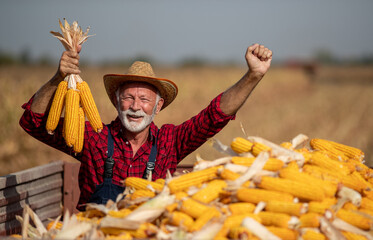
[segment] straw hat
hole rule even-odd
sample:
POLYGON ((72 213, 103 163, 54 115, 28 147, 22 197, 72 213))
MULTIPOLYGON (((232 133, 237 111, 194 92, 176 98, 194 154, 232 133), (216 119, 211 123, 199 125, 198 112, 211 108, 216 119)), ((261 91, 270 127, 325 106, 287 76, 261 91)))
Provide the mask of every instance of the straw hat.
POLYGON ((175 83, 169 80, 156 77, 152 68, 150 64, 145 62, 136 61, 131 66, 126 74, 108 74, 104 75, 104 84, 108 95, 110 99, 114 106, 115 106, 116 97, 115 93, 119 86, 127 82, 143 82, 148 83, 152 85, 159 90, 160 96, 164 99, 164 103, 162 109, 168 106, 175 98, 178 92, 178 89, 175 83))

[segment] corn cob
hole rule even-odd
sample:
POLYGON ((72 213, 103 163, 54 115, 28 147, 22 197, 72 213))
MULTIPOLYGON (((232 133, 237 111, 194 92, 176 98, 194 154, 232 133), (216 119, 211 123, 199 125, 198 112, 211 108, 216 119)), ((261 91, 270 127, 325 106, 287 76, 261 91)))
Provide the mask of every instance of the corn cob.
POLYGON ((144 179, 136 177, 127 177, 124 181, 125 186, 133 187, 134 188, 138 190, 138 189, 149 190, 148 186, 150 186, 155 190, 160 191, 164 188, 163 187, 161 184, 144 179))
POLYGON ((119 218, 123 218, 125 217, 133 211, 129 210, 131 209, 125 208, 123 209, 122 209, 118 211, 116 211, 110 210, 107 215, 113 217, 119 218))
POLYGON ((318 228, 320 225, 320 217, 322 216, 316 213, 307 213, 302 215, 301 215, 299 219, 300 223, 300 227, 318 228))
MULTIPOLYGON (((273 171, 277 171, 281 169, 284 165, 284 162, 278 159, 274 158, 269 158, 265 164, 263 168, 263 170, 273 171)), ((253 158, 243 157, 232 157, 232 163, 249 167, 252 165, 256 158, 252 157, 253 158)))
POLYGON ((294 150, 293 146, 291 142, 282 142, 280 145, 280 146, 290 150, 294 150))
POLYGON ((231 149, 237 153, 241 153, 250 152, 253 146, 253 143, 246 139, 239 137, 235 137, 237 138, 234 138, 231 144, 231 149))
POLYGON ((287 228, 283 228, 272 226, 267 226, 266 228, 275 235, 281 238, 281 239, 292 240, 297 240, 298 234, 295 230, 292 230, 287 228))
POLYGON ((354 205, 354 204, 350 202, 346 202, 343 206, 342 208, 346 210, 354 210, 354 211, 358 210, 358 207, 354 205))
POLYGON ((366 209, 373 211, 373 200, 370 199, 366 197, 363 197, 361 201, 360 207, 366 209))
POLYGON ((339 143, 328 140, 322 139, 312 139, 310 142, 311 147, 315 149, 321 149, 331 151, 337 150, 338 151, 348 158, 351 158, 360 161, 364 158, 364 154, 360 149, 349 146, 339 143), (330 149, 334 149, 335 150, 330 150, 330 149))
POLYGON ((272 200, 277 200, 281 201, 292 202, 294 198, 292 195, 287 193, 276 191, 262 189, 246 188, 241 188, 237 190, 237 198, 241 201, 252 203, 256 204, 262 201, 266 202, 272 200))
POLYGON ((350 170, 342 163, 336 160, 334 160, 330 158, 326 155, 319 151, 315 151, 317 152, 313 152, 312 155, 310 162, 309 160, 310 163, 321 167, 327 170, 333 171, 337 171, 344 175, 346 175, 350 173, 350 170))
POLYGON ((227 236, 230 230, 234 228, 239 227, 244 219, 248 217, 252 218, 256 221, 260 223, 261 223, 261 220, 259 216, 255 214, 242 214, 238 215, 232 215, 227 217, 224 221, 224 223, 221 229, 217 235, 218 238, 221 239, 227 236))
POLYGON ((49 112, 48 117, 46 124, 46 130, 47 130, 49 134, 54 134, 53 133, 56 128, 61 117, 62 110, 64 106, 65 98, 65 96, 67 92, 67 82, 65 81, 61 81, 58 85, 57 89, 55 93, 51 107, 49 112))
POLYGON ((254 144, 252 148, 252 152, 254 156, 258 156, 260 152, 265 151, 270 151, 271 149, 271 148, 261 143, 258 142, 254 143, 254 144))
POLYGON ((88 85, 85 81, 81 81, 83 82, 77 84, 77 88, 79 91, 80 96, 82 105, 84 110, 91 125, 96 132, 100 132, 103 128, 102 122, 95 103, 92 96, 90 89, 88 85))
POLYGON ((282 192, 287 193, 299 198, 309 200, 322 200, 326 197, 323 191, 320 191, 318 187, 313 185, 308 184, 297 181, 286 179, 277 178, 264 176, 261 179, 259 186, 264 189, 282 192))
POLYGON ((138 199, 136 198, 141 198, 145 197, 150 198, 155 197, 155 193, 153 191, 146 189, 139 189, 137 190, 131 194, 131 200, 138 199))
POLYGON ((251 203, 242 202, 238 202, 236 203, 232 203, 228 205, 228 207, 232 215, 235 215, 247 213, 253 213, 253 212, 255 209, 255 205, 251 203))
POLYGON ((223 189, 223 188, 227 187, 227 183, 223 180, 213 180, 209 182, 206 187, 200 190, 192 196, 193 199, 203 203, 208 203, 218 198, 220 193, 223 189))
POLYGON ((194 220, 188 215, 182 212, 176 211, 175 211, 170 214, 169 219, 170 224, 177 226, 180 226, 184 228, 188 231, 191 229, 194 223, 194 220))
POLYGON ((319 232, 309 229, 308 229, 303 232, 301 236, 303 240, 325 240, 327 239, 325 235, 319 232))
POLYGON ((317 213, 322 215, 327 211, 325 210, 330 210, 333 205, 337 203, 337 199, 335 198, 327 198, 321 201, 310 201, 308 204, 308 212, 313 213, 317 213))
POLYGON ((191 227, 190 231, 194 232, 199 230, 211 220, 214 218, 219 218, 221 215, 219 211, 214 208, 210 208, 212 209, 208 211, 206 211, 199 217, 195 220, 193 225, 191 227))
POLYGON ((83 109, 80 106, 79 111, 79 124, 77 138, 75 143, 73 147, 73 149, 76 153, 80 153, 82 151, 84 142, 84 138, 85 122, 85 117, 83 109))
POLYGON ((373 220, 369 218, 365 217, 357 211, 346 210, 344 209, 339 209, 337 213, 336 212, 336 216, 346 222, 363 230, 370 230, 372 226, 373 222, 373 220))
POLYGON ((210 211, 211 207, 208 206, 204 204, 200 203, 195 200, 190 198, 187 198, 183 200, 181 205, 180 207, 180 211, 185 213, 194 218, 198 218, 204 213, 207 211, 210 211))
POLYGON ((245 227, 241 226, 237 226, 239 227, 235 227, 231 228, 228 234, 228 237, 231 239, 239 239, 256 240, 260 240, 256 236, 245 227))
POLYGON ((235 180, 241 176, 240 174, 232 171, 228 169, 224 168, 220 173, 220 177, 225 180, 235 180))
POLYGON ((266 211, 262 211, 258 213, 258 215, 260 218, 263 225, 268 226, 275 226, 283 228, 288 228, 290 227, 292 223, 291 221, 292 217, 290 215, 282 213, 278 213, 266 211))
POLYGON ((66 143, 70 148, 74 145, 77 138, 79 126, 79 96, 78 92, 73 89, 69 89, 66 94, 66 99, 65 116, 64 120, 65 130, 65 139, 66 143))
POLYGON ((170 187, 171 193, 173 193, 186 189, 192 186, 196 186, 196 185, 213 179, 217 177, 217 173, 219 168, 222 168, 219 166, 217 167, 213 167, 202 170, 197 171, 188 173, 177 177, 172 179, 168 184, 169 189, 170 187))
POLYGON ((341 232, 346 239, 347 240, 367 240, 367 238, 365 236, 358 234, 350 232, 345 231, 341 231, 341 232))
POLYGON ((330 181, 326 181, 312 176, 306 173, 297 171, 287 167, 280 170, 280 177, 291 180, 297 181, 308 184, 313 185, 318 187, 318 188, 323 190, 326 197, 334 197, 336 193, 337 189, 337 184, 330 181))
POLYGON ((300 215, 305 213, 307 210, 306 204, 302 203, 285 202, 273 200, 267 202, 265 207, 266 211, 279 213, 283 213, 299 217, 300 215))
POLYGON ((132 240, 133 238, 130 233, 126 232, 124 233, 119 234, 121 235, 109 235, 105 237, 105 240, 132 240))

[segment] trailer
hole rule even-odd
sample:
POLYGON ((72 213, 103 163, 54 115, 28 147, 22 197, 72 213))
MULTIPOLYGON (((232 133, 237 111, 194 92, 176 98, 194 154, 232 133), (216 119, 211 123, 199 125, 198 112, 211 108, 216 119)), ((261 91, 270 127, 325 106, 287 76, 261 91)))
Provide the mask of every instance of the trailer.
MULTIPOLYGON (((80 163, 73 159, 72 160, 56 161, 47 164, 10 174, 0 177, 0 236, 4 236, 21 233, 22 228, 20 223, 16 218, 17 215, 22 216, 23 210, 26 204, 30 206, 44 224, 48 223, 50 219, 54 219, 68 211, 71 213, 78 213, 76 206, 78 202, 80 194, 78 183, 78 175, 80 163)), ((191 170, 193 166, 180 166, 176 172, 179 173, 191 170)))

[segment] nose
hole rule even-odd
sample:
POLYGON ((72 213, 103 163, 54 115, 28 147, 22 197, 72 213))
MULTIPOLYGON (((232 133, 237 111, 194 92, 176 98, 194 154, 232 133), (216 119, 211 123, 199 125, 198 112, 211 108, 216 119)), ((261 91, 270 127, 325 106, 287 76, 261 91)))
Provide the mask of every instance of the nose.
POLYGON ((142 110, 141 109, 140 104, 140 100, 138 99, 134 99, 132 102, 131 106, 129 107, 134 111, 142 110))

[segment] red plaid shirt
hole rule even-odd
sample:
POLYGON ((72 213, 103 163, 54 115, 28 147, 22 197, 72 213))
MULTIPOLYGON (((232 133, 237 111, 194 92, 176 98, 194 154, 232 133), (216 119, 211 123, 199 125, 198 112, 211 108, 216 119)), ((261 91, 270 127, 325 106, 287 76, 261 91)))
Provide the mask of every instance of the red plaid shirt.
MULTIPOLYGON (((234 119, 235 116, 227 116, 220 109, 220 105, 221 94, 210 102, 210 104, 196 116, 179 125, 165 124, 159 130, 157 143, 157 158, 155 168, 152 175, 153 180, 166 177, 167 169, 172 173, 176 170, 177 165, 181 160, 200 146, 209 138, 210 138, 220 131, 230 120, 234 119)), ((81 162, 79 174, 79 185, 81 192, 79 204, 86 203, 98 184, 103 183, 104 162, 107 157, 108 128, 105 126, 101 133, 96 133, 87 120, 85 126, 84 145, 82 153, 76 156, 71 148, 67 147, 62 136, 62 118, 60 121, 54 135, 49 135, 45 129, 47 114, 38 114, 31 111, 31 104, 34 98, 32 98, 22 106, 26 110, 20 120, 20 124, 23 129, 32 136, 37 139, 52 147, 67 153, 81 162)), ((139 149, 134 157, 131 145, 121 132, 125 131, 118 117, 111 123, 111 130, 114 140, 114 152, 113 157, 115 161, 113 172, 113 183, 120 185, 120 181, 129 176, 142 177, 145 170, 153 141, 158 129, 156 125, 152 122, 150 126, 150 134, 148 139, 139 149)))

